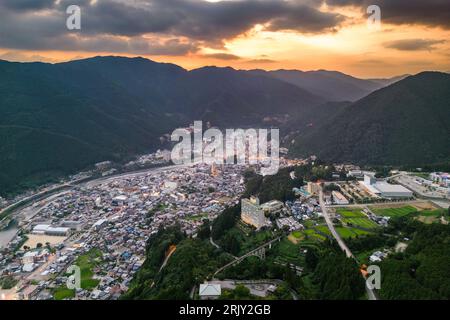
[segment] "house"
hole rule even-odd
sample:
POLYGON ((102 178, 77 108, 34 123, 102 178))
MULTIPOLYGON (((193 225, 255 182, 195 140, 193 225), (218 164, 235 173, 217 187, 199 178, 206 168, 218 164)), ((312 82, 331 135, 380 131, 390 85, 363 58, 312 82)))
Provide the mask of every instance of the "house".
POLYGON ((381 262, 385 257, 386 259, 387 254, 380 251, 376 251, 369 257, 369 261, 373 263, 376 262, 381 262))

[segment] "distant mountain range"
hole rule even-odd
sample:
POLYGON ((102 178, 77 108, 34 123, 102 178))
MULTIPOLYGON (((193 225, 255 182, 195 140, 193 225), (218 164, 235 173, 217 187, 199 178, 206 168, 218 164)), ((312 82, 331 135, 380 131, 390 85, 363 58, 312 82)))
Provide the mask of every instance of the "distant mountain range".
MULTIPOLYGON (((316 142, 321 143, 313 133, 327 123, 341 123, 342 114, 352 117, 354 106, 347 101, 372 92, 392 80, 362 80, 337 72, 323 71, 307 72, 282 70, 270 72, 258 70, 247 71, 228 68, 206 67, 189 71, 173 64, 158 63, 142 58, 97 57, 88 59, 55 64, 0 62, 0 195, 5 195, 84 168, 96 162, 106 160, 124 160, 135 154, 150 152, 161 146, 160 137, 178 127, 187 125, 195 120, 210 121, 212 125, 222 127, 275 126, 295 136, 302 136, 295 148, 298 153, 317 151, 316 142)), ((369 150, 360 157, 354 152, 347 157, 359 160, 389 160, 389 153, 381 158, 370 154, 369 150)), ((431 97, 434 87, 430 87, 430 96, 421 96, 421 90, 415 91, 424 104, 436 103, 431 97)), ((378 112, 371 109, 365 116, 369 119, 378 112)), ((361 110, 366 108, 364 99, 355 103, 361 106, 361 110)), ((327 150, 319 150, 325 157, 330 155, 327 150)), ((384 96, 384 90, 379 90, 375 96, 384 96)), ((325 141, 332 141, 327 132, 325 141)), ((363 130, 358 123, 355 128, 363 130)), ((429 159, 436 153, 430 153, 429 159)))
POLYGON ((407 75, 386 79, 361 79, 350 76, 340 72, 323 70, 313 71, 285 70, 270 71, 258 70, 250 70, 251 73, 259 75, 266 75, 292 84, 304 89, 329 101, 355 101, 367 95, 376 90, 400 80, 406 77, 407 75))
POLYGON ((435 72, 424 72, 417 75, 412 76, 379 90, 356 102, 342 109, 337 115, 318 126, 309 128, 296 137, 295 142, 291 149, 296 154, 302 155, 315 154, 322 159, 333 161, 350 161, 365 164, 392 164, 396 165, 415 164, 419 165, 450 161, 450 74, 435 72))

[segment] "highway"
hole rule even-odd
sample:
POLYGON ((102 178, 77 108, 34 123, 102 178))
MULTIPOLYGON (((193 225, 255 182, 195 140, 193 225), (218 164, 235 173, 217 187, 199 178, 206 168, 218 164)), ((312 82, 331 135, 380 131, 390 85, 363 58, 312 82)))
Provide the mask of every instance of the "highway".
MULTIPOLYGON (((319 201, 322 211, 322 213, 324 217, 328 227, 333 236, 336 240, 341 249, 345 252, 347 257, 355 259, 355 258, 351 251, 347 246, 335 229, 330 216, 329 216, 323 197, 323 193, 321 189, 319 196, 319 201)), ((369 300, 377 300, 374 290, 368 288, 366 283, 365 288, 366 286, 366 292, 369 300)))

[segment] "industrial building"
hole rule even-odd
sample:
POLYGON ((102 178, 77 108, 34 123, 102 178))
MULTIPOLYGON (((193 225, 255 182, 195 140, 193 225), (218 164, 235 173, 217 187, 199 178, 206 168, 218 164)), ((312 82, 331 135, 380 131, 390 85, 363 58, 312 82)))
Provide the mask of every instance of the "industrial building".
POLYGON ((407 198, 413 198, 413 192, 406 188, 400 185, 390 184, 384 181, 379 181, 375 178, 374 174, 365 174, 364 181, 360 183, 372 194, 379 197, 392 199, 407 198))
POLYGON ((32 231, 33 234, 43 234, 55 236, 65 236, 69 234, 70 228, 64 227, 53 227, 49 225, 45 224, 39 224, 34 227, 32 231))

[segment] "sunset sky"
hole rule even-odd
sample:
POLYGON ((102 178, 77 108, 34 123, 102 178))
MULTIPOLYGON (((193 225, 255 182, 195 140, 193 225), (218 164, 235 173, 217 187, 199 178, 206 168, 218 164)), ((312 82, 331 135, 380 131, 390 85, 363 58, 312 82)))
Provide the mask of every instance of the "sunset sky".
POLYGON ((0 59, 15 61, 35 61, 58 62, 100 55, 142 56, 159 62, 172 62, 189 69, 207 65, 230 66, 240 69, 265 69, 336 70, 363 78, 376 77, 386 77, 429 70, 450 71, 450 0, 444 0, 230 0, 224 1, 182 0, 0 0, 0 59), (66 27, 66 8, 73 4, 81 6, 81 30, 70 31, 66 27), (381 8, 381 28, 377 30, 367 24, 367 7, 374 4, 381 8))

